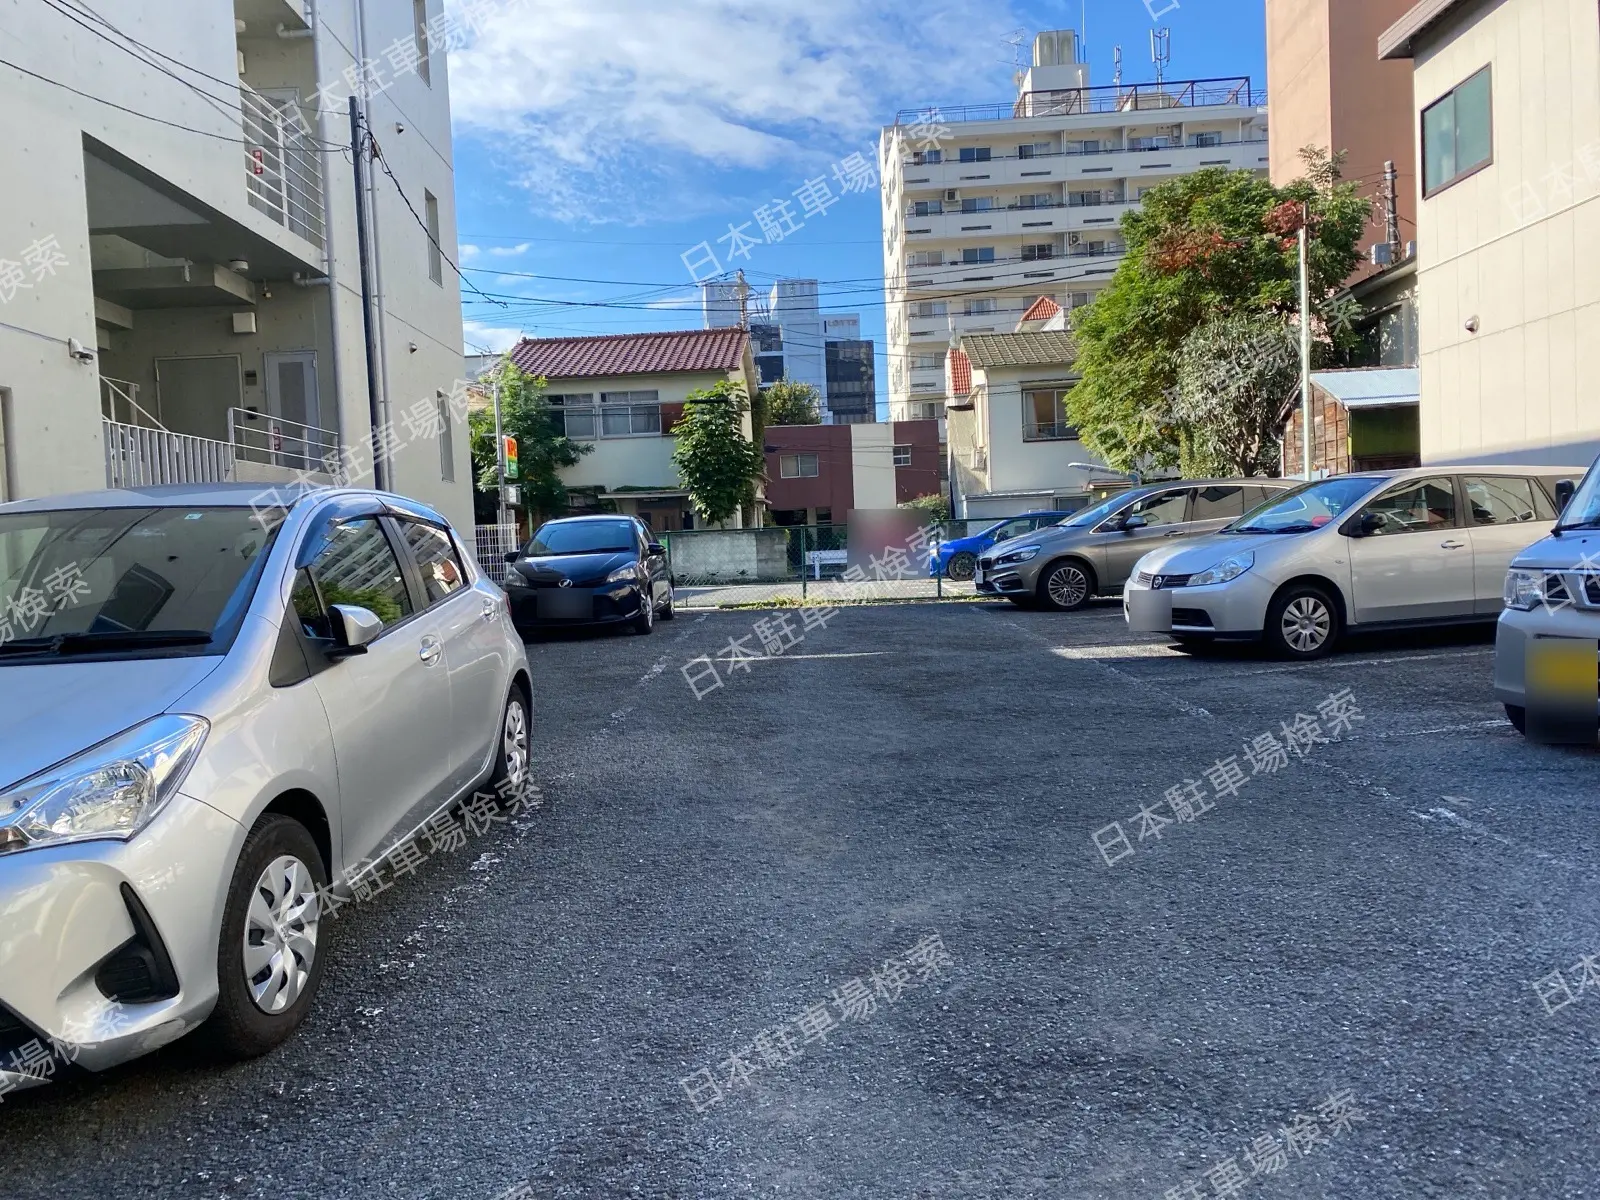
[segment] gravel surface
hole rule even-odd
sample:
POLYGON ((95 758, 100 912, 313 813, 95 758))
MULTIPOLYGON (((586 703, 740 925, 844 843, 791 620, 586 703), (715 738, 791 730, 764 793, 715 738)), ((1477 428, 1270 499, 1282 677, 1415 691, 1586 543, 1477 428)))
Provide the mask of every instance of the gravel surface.
POLYGON ((1068 616, 973 604, 853 608, 697 700, 679 669, 772 614, 686 613, 651 636, 580 636, 536 643, 536 763, 545 804, 338 915, 319 1004, 295 1041, 263 1060, 219 1068, 182 1043, 110 1074, 7 1098, 0 1108, 0 1197, 76 1197, 924 1197, 1594 1197, 1600 980, 1579 993, 1574 963, 1599 952, 1596 753, 1526 745, 1503 721, 1490 691, 1491 645, 1477 633, 1363 641, 1318 665, 1280 665, 1242 648, 1195 659, 1126 632, 1115 604, 1068 616), (1364 719, 1275 772, 1251 775, 1204 814, 1138 842, 1140 807, 1172 815, 1163 795, 1348 688, 1364 719), (1297 1124, 1304 1144, 1278 1169, 1254 1175, 1245 1148, 1297 1124), (1549 1014, 1531 982, 1564 968, 1576 1001, 1549 1014), (1119 821, 1135 853, 1109 866, 1094 838, 1119 821))

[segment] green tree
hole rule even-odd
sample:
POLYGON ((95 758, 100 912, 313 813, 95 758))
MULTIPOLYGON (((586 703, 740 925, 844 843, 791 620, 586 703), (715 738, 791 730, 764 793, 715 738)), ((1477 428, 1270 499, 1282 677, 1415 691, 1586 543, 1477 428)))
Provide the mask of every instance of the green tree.
MULTIPOLYGON (((507 355, 482 382, 487 388, 498 382, 502 432, 517 439, 520 505, 534 522, 566 512, 567 492, 559 477, 559 469, 575 465, 594 448, 592 443, 576 442, 563 434, 545 397, 545 381, 521 370, 507 355)), ((475 486, 479 507, 497 505, 498 463, 493 409, 471 411, 468 418, 475 486)))
POLYGON ((1279 315, 1268 313, 1238 313, 1205 322, 1184 340, 1178 352, 1172 418, 1180 433, 1180 470, 1187 477, 1272 474, 1279 469, 1278 414, 1285 400, 1297 389, 1299 380, 1298 333, 1279 315))
POLYGON ((764 406, 765 423, 772 426, 813 425, 821 423, 821 395, 813 385, 784 378, 760 390, 760 397, 764 406))
POLYGON ((941 493, 932 493, 916 497, 897 506, 919 512, 929 523, 942 523, 951 520, 947 498, 941 493))
POLYGON ((1307 175, 1279 189, 1254 172, 1211 169, 1170 181, 1146 194, 1140 209, 1125 214, 1121 224, 1127 251, 1109 286, 1074 322, 1081 382, 1068 395, 1069 414, 1088 446, 1116 468, 1176 465, 1182 460, 1185 431, 1170 400, 1177 382, 1179 348, 1204 321, 1239 313, 1295 314, 1298 304, 1297 236, 1304 210, 1309 219, 1309 270, 1315 335, 1328 344, 1355 343, 1344 312, 1328 302, 1359 262, 1358 243, 1370 214, 1370 202, 1359 195, 1358 185, 1340 181, 1340 159, 1309 148, 1302 151, 1307 175))
POLYGON ((742 418, 750 407, 743 386, 721 380, 711 388, 691 392, 686 396, 682 419, 669 431, 677 440, 671 457, 696 511, 704 521, 714 524, 726 521, 736 513, 753 508, 756 481, 765 469, 762 448, 744 434, 742 418))

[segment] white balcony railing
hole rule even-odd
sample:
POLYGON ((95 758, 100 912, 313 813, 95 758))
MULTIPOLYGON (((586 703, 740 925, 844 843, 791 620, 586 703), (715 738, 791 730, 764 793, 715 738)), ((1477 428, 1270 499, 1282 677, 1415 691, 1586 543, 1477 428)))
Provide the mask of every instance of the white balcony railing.
POLYGON ((228 482, 234 478, 234 448, 227 443, 205 438, 173 433, 167 430, 103 419, 107 487, 129 488, 167 484, 228 482))
POLYGON ((232 454, 239 461, 331 475, 336 474, 342 464, 338 432, 242 408, 228 410, 228 423, 232 454))
POLYGON ((320 249, 324 244, 323 211, 323 186, 321 160, 295 99, 267 97, 240 83, 241 115, 245 144, 245 169, 249 205, 320 249))

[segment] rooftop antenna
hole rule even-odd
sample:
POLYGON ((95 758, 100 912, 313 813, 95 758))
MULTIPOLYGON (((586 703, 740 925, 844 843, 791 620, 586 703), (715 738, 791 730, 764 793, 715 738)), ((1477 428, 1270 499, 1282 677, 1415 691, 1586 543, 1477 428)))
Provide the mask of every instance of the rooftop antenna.
POLYGON ((1169 26, 1158 29, 1152 29, 1150 33, 1151 54, 1155 75, 1155 82, 1158 87, 1163 83, 1165 70, 1171 60, 1171 48, 1170 44, 1171 32, 1169 26))
POLYGON ((1077 63, 1087 63, 1088 59, 1086 21, 1086 0, 1082 0, 1080 15, 1080 24, 1078 32, 1078 48, 1077 63))
POLYGON ((1123 73, 1123 47, 1118 43, 1114 48, 1113 56, 1114 64, 1114 70, 1113 83, 1114 87, 1120 87, 1123 73))

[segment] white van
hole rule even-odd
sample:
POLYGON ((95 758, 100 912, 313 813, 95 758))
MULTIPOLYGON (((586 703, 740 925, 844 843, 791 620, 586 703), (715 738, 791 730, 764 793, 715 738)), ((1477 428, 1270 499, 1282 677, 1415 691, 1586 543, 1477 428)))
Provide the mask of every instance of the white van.
POLYGON ((1600 472, 1592 465, 1575 491, 1566 480, 1558 485, 1557 502, 1566 502, 1550 535, 1530 546, 1513 560, 1505 580, 1504 609, 1497 628, 1494 670, 1495 693, 1517 730, 1539 741, 1593 744, 1600 729, 1600 472))

